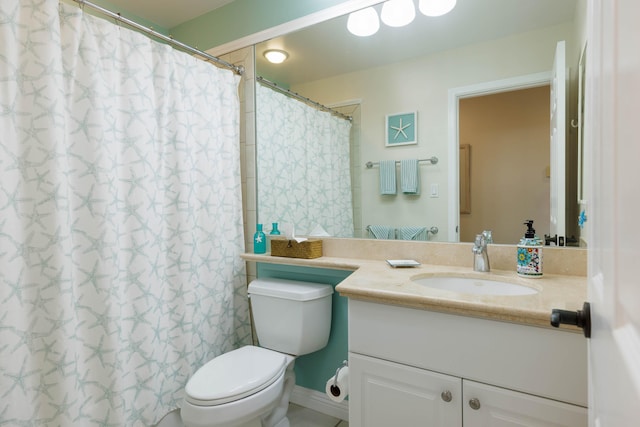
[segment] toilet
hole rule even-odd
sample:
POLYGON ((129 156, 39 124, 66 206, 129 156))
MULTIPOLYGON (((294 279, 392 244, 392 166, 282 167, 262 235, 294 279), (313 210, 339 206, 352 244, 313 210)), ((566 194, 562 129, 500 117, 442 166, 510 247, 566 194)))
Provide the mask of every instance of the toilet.
POLYGON ((331 324, 331 305, 333 289, 330 285, 278 279, 256 279, 249 284, 248 290, 259 347, 249 345, 218 356, 197 370, 186 384, 180 415, 185 427, 290 427, 286 415, 290 397, 295 381, 294 367, 295 357, 320 350, 327 345, 331 324))

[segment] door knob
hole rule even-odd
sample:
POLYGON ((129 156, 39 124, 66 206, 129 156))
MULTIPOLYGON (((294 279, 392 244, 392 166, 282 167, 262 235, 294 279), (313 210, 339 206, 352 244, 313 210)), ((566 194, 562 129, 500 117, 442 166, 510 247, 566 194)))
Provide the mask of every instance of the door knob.
POLYGON ((452 393, 449 391, 444 391, 441 393, 441 397, 443 401, 447 402, 451 402, 452 400, 452 393))
POLYGON ((588 302, 584 302, 582 310, 572 311, 557 309, 553 309, 550 318, 551 326, 558 327, 562 324, 573 325, 577 326, 583 329, 584 336, 589 339, 591 335, 591 322, 590 305, 588 302))

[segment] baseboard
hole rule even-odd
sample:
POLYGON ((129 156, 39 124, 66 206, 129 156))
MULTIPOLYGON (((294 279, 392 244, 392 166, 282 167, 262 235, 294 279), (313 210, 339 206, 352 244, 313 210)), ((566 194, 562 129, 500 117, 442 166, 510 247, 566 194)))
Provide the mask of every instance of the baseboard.
POLYGON ((336 418, 348 421, 349 415, 349 410, 348 399, 338 403, 333 401, 324 393, 295 385, 290 398, 290 402, 336 418))

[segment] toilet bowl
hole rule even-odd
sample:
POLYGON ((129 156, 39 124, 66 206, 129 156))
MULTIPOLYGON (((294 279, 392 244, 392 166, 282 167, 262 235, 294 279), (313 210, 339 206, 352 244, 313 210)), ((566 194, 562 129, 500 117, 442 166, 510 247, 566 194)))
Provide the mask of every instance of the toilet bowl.
POLYGON ((296 355, 308 354, 326 346, 330 331, 332 286, 328 285, 276 279, 258 279, 249 285, 257 336, 261 346, 245 346, 216 357, 196 371, 187 383, 180 414, 185 427, 290 427, 286 415, 290 396, 295 383, 294 364, 296 355))
POLYGON ((271 350, 253 346, 247 346, 224 354, 212 360, 198 370, 190 379, 185 388, 185 396, 181 410, 181 417, 186 427, 244 427, 264 425, 262 419, 274 411, 284 396, 286 382, 294 386, 293 367, 294 358, 271 350))

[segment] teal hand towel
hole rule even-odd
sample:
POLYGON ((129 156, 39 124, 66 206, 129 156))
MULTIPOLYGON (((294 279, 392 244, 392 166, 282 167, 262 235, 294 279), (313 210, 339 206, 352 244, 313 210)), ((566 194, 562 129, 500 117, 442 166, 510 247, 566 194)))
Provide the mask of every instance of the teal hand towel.
POLYGON ((411 194, 415 195, 419 194, 419 180, 418 159, 410 159, 408 160, 401 160, 401 186, 403 194, 411 194))
POLYGON ((424 241, 428 240, 428 233, 426 227, 407 226, 398 228, 398 240, 409 240, 424 241))
POLYGON ((369 237, 375 239, 394 239, 395 235, 395 229, 389 226, 379 225, 370 225, 366 228, 369 232, 369 237))
POLYGON ((385 160, 379 162, 380 180, 380 195, 395 195, 397 191, 396 188, 396 171, 395 160, 385 160))

